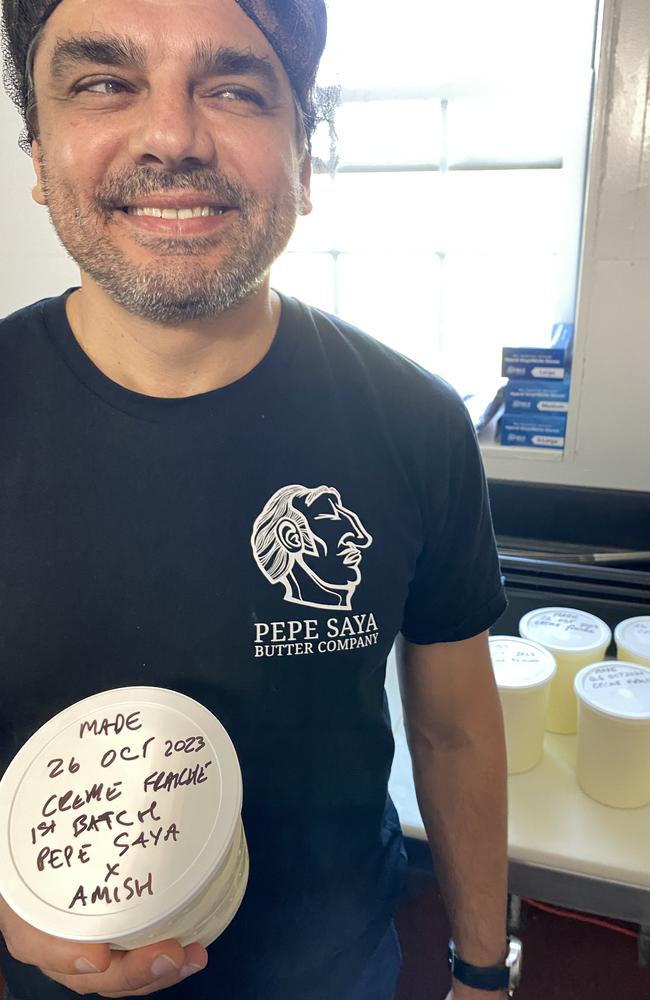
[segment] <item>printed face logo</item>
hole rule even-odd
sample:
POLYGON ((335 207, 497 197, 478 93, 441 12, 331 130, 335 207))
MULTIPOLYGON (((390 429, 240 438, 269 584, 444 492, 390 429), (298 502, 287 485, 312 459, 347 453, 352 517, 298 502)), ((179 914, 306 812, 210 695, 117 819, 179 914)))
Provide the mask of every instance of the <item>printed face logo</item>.
POLYGON ((291 485, 278 490, 270 499, 254 523, 251 541, 254 558, 261 571, 272 584, 284 584, 286 601, 312 607, 351 610, 352 597, 361 579, 360 567, 362 550, 370 546, 373 540, 355 513, 344 506, 338 490, 326 486, 310 489, 300 485, 291 485))

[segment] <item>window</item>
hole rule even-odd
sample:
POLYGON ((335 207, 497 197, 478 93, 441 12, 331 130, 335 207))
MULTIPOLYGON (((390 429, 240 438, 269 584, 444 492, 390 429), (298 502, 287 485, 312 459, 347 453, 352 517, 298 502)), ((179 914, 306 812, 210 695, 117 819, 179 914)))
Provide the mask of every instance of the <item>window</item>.
MULTIPOLYGON (((489 4, 468 0, 401 0, 399 6, 382 0, 329 0, 330 36, 320 75, 321 86, 340 85, 342 99, 336 114, 337 171, 313 176, 313 214, 300 220, 290 246, 273 271, 274 285, 345 318, 450 381, 464 396, 500 385, 501 346, 548 345, 553 324, 574 319, 593 69, 597 0, 496 0, 489 4)), ((331 131, 321 124, 314 143, 314 155, 325 164, 330 160, 331 131)))

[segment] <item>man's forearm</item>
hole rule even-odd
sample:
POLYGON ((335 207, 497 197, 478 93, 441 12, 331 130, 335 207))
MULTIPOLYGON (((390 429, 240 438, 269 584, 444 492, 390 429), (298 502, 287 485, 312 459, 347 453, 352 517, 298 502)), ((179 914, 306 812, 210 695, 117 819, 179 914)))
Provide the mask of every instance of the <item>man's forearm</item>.
POLYGON ((494 712, 494 723, 470 741, 456 745, 433 745, 414 735, 410 741, 416 791, 433 856, 436 873, 448 912, 457 949, 464 960, 476 965, 500 964, 504 957, 507 902, 507 835, 506 768, 501 719, 497 703, 487 709, 494 712))

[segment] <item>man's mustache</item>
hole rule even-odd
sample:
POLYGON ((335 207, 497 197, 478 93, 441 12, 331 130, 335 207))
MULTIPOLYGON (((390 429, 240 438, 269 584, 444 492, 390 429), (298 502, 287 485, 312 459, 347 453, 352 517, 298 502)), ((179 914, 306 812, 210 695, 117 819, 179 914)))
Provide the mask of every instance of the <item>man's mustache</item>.
POLYGON ((220 171, 211 170, 167 172, 141 168, 136 172, 108 175, 97 189, 96 200, 102 210, 108 212, 124 207, 137 199, 171 191, 187 191, 208 196, 210 201, 245 212, 254 200, 249 191, 240 183, 229 178, 220 171))

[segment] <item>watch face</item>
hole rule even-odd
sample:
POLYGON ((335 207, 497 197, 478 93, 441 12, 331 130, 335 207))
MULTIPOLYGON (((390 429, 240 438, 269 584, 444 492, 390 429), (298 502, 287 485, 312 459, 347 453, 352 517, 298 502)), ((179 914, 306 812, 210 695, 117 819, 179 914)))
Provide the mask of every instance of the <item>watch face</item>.
POLYGON ((509 944, 509 952, 506 961, 506 965, 509 969, 510 974, 509 985, 510 991, 513 991, 519 984, 521 976, 522 956, 522 942, 517 938, 510 937, 508 942, 509 944))
POLYGON ((509 997, 513 996, 521 977, 522 953, 522 943, 518 938, 508 937, 507 941, 508 949, 507 955, 502 964, 489 967, 478 967, 466 962, 457 954, 453 940, 449 940, 448 958, 452 975, 461 982, 475 989, 488 990, 493 991, 506 989, 509 997))

